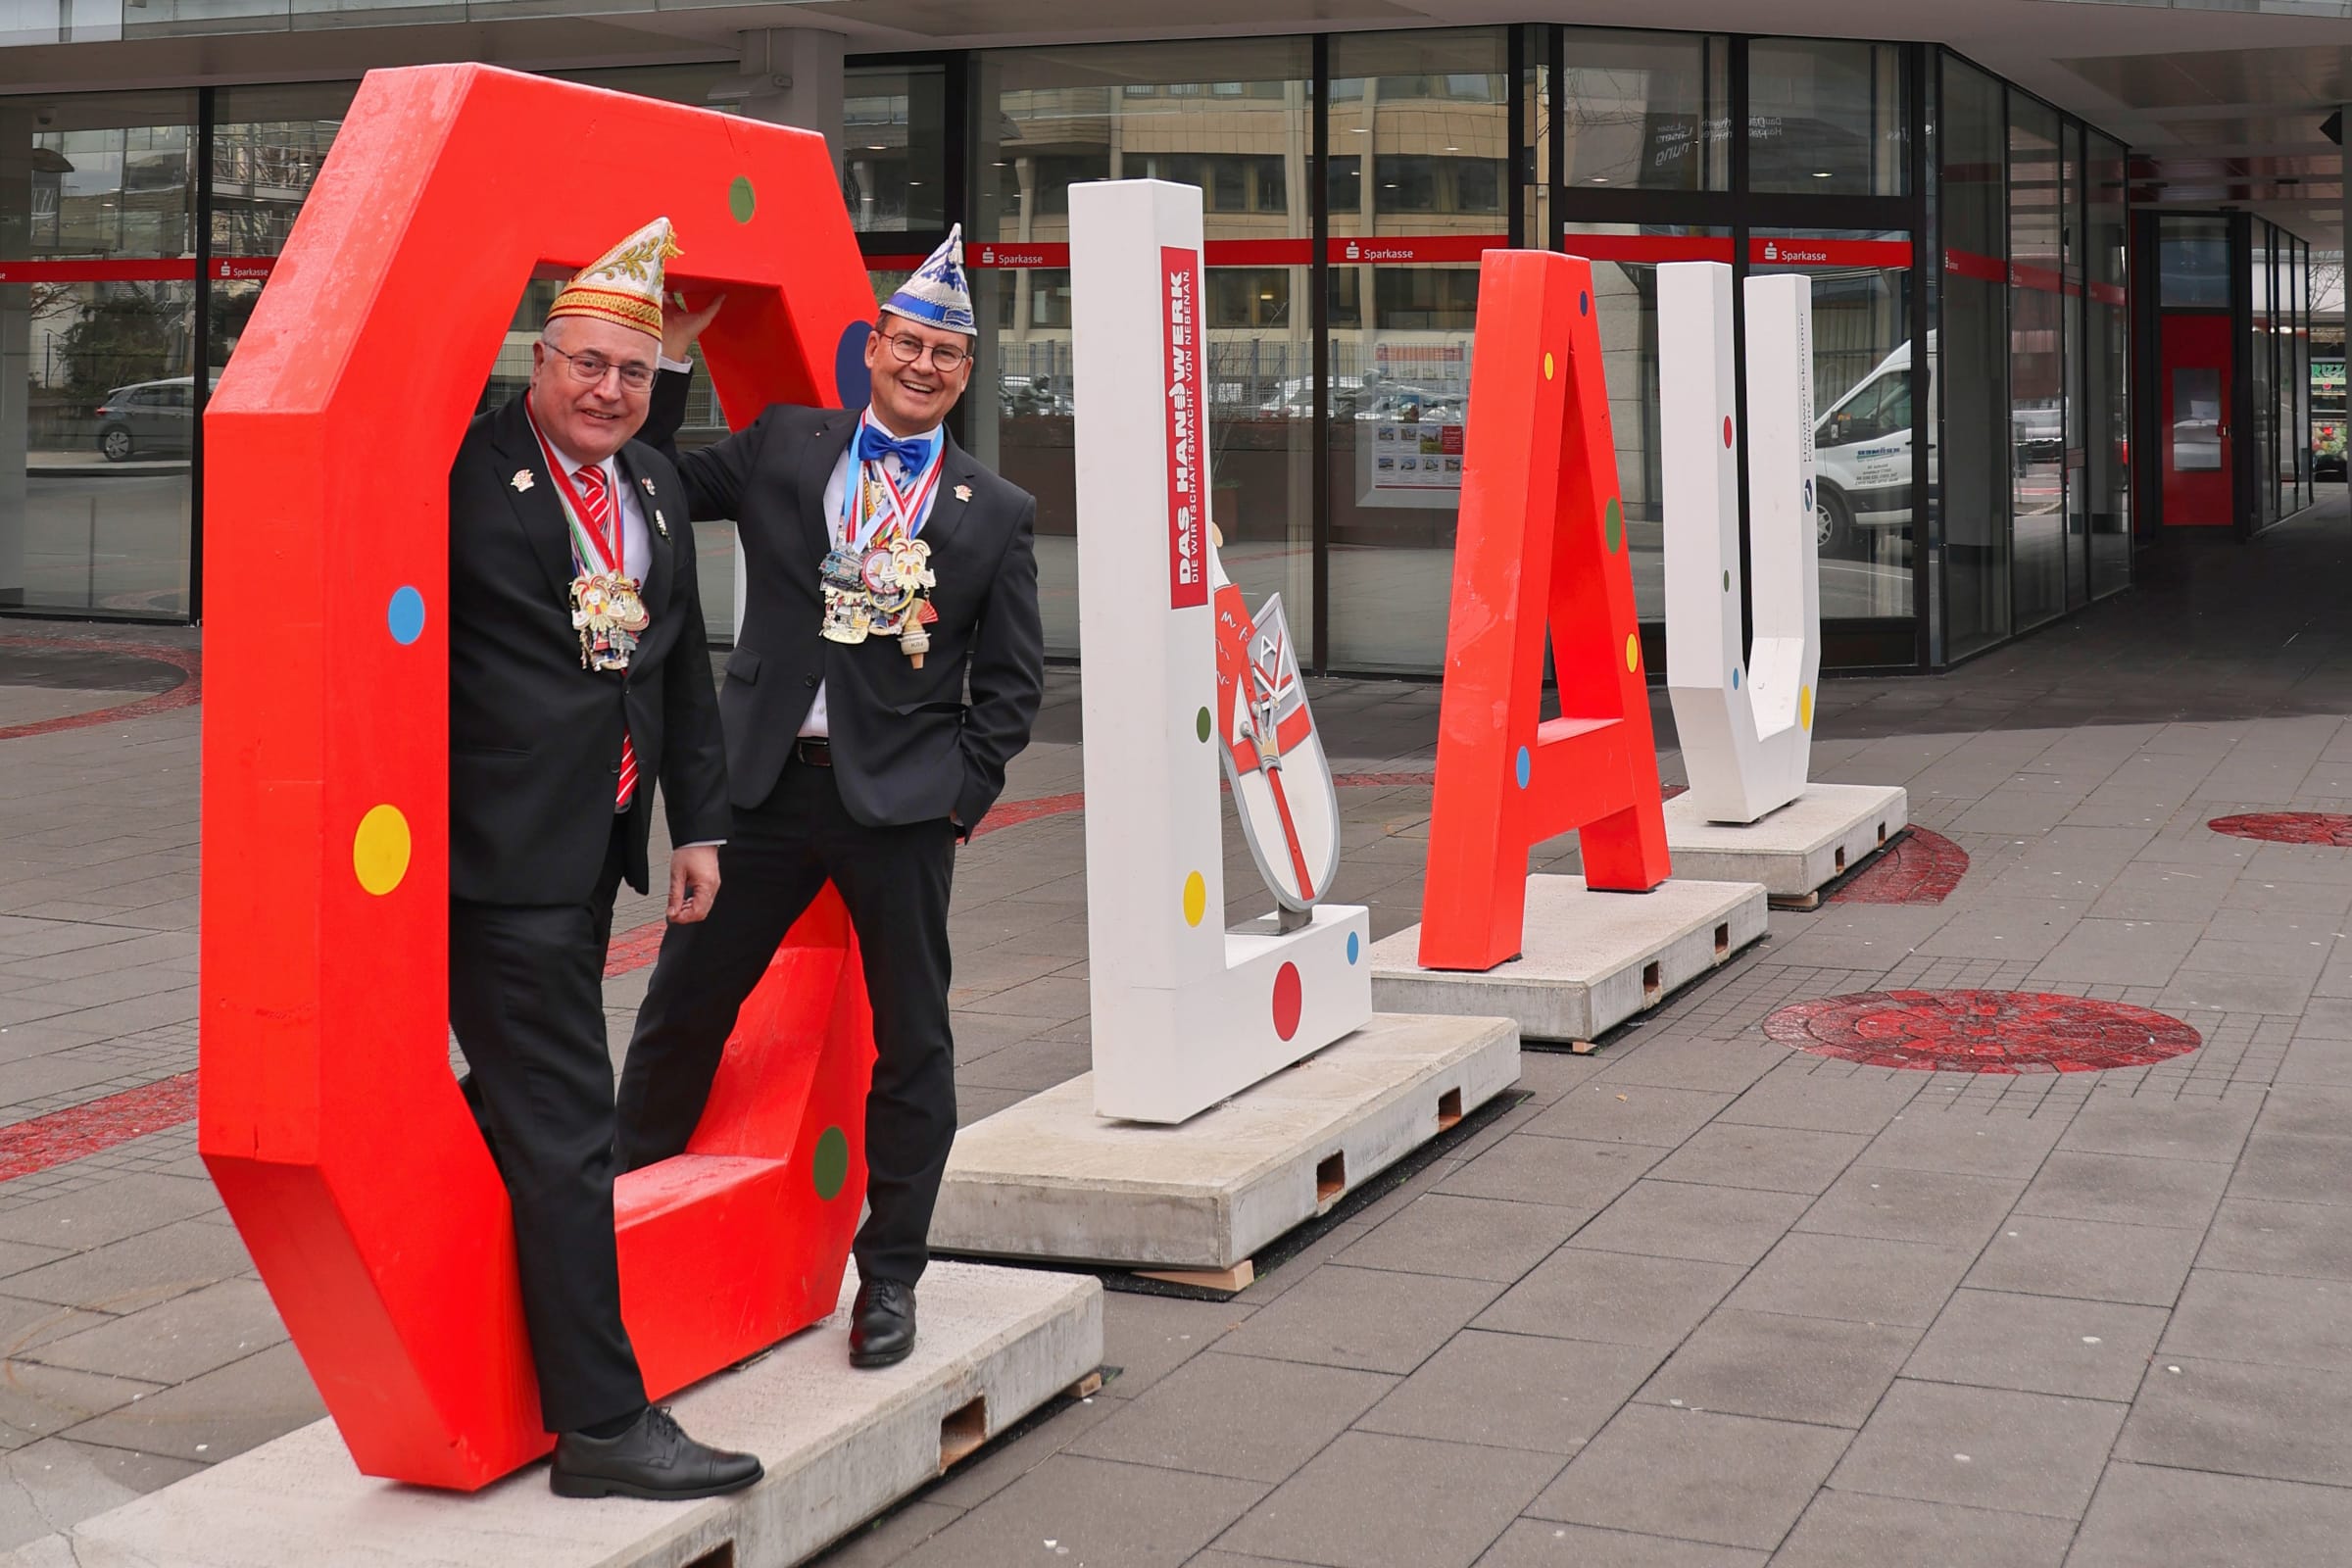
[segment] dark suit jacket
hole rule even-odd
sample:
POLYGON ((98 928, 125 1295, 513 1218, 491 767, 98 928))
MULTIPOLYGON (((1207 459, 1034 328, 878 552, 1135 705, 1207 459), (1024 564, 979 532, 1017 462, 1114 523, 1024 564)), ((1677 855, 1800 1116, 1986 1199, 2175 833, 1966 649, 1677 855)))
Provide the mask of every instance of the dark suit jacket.
MULTIPOLYGON (((741 531, 749 574, 747 609, 721 691, 732 800, 740 808, 756 808, 772 792, 821 680, 825 687, 834 774, 850 815, 868 826, 913 824, 955 814, 968 834, 1003 791, 1007 762, 1026 745, 1043 691, 1043 642, 1033 540, 1035 500, 981 466, 949 438, 935 500, 919 535, 930 547, 938 615, 923 668, 916 670, 892 638, 846 645, 822 639, 821 563, 832 542, 823 492, 857 426, 857 413, 778 404, 748 427, 712 446, 675 459, 697 519, 735 519, 741 531)), ((660 377, 643 436, 672 452, 691 374, 667 371, 660 377)))
POLYGON ((676 844, 724 838, 730 828, 720 724, 700 598, 687 498, 671 465, 656 450, 633 441, 618 454, 618 466, 647 518, 652 563, 642 591, 651 621, 626 672, 584 670, 567 600, 574 569, 562 503, 518 398, 471 422, 450 475, 451 892, 458 900, 514 905, 566 904, 587 901, 603 867, 612 827, 624 724, 638 758, 639 782, 628 816, 627 878, 640 892, 648 888, 647 846, 657 780, 676 844), (528 470, 533 483, 518 492, 514 475, 528 470), (663 514, 668 536, 652 525, 656 510, 663 514))

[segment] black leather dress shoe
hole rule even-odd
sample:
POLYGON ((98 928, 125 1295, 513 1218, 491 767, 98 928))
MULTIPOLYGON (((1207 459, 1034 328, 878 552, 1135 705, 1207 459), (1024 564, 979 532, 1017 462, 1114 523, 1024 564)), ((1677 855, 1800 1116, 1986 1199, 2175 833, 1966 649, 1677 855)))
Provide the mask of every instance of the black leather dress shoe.
POLYGON ((558 1438, 550 1478, 552 1491, 560 1496, 586 1498, 618 1495, 657 1500, 708 1497, 740 1490, 761 1479, 762 1463, 751 1454, 727 1451, 700 1444, 684 1433, 666 1407, 648 1407, 631 1427, 613 1438, 600 1439, 576 1431, 558 1438))
POLYGON ((912 1350, 916 1337, 915 1297, 913 1287, 892 1280, 862 1281, 854 1301, 849 1353, 853 1368, 869 1369, 884 1367, 903 1361, 912 1350))

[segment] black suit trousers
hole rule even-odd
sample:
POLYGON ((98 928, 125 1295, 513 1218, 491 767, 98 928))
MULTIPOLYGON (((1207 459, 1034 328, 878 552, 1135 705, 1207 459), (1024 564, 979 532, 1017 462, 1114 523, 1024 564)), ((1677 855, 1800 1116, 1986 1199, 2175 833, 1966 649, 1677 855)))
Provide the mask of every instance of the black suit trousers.
POLYGON ((647 1404, 646 1391, 622 1321, 614 1227, 613 1088, 601 987, 617 890, 628 848, 625 817, 617 817, 602 871, 586 904, 516 906, 452 900, 449 965, 451 1020, 470 1071, 466 1089, 510 1193, 525 1311, 547 1431, 561 1434, 626 1416, 647 1404))
POLYGON ((956 1123, 950 1012, 951 952, 947 926, 956 832, 947 818, 901 826, 866 827, 850 817, 830 769, 794 760, 760 807, 735 813, 732 835, 720 852, 721 888, 705 921, 669 927, 627 1055, 619 1093, 619 1159, 630 1170, 682 1152, 693 1134, 742 1004, 758 984, 786 934, 830 878, 845 900, 858 939, 873 1015, 877 1057, 866 1106, 867 1216, 853 1247, 861 1279, 916 1283, 926 1264, 928 1228, 956 1123))

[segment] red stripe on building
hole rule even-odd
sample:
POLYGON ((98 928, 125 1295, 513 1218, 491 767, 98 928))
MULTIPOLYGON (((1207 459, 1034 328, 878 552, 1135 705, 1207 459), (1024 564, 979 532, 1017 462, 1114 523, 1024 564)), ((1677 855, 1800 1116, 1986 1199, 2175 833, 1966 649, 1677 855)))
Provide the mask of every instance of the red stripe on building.
POLYGON ((1908 269, 1913 263, 1913 245, 1907 240, 1848 240, 1802 236, 1751 238, 1749 245, 1750 265, 1810 267, 1814 266, 1908 269))
POLYGON ((1570 234, 1563 237, 1562 250, 1567 254, 1591 261, 1648 265, 1689 261, 1714 261, 1728 264, 1734 259, 1734 245, 1730 236, 1629 234, 1570 234))
MULTIPOLYGON (((0 283, 58 283, 193 281, 197 275, 194 258, 145 258, 129 259, 0 260, 0 283)), ((205 275, 219 281, 264 280, 271 273, 276 258, 270 257, 215 258, 205 275)))

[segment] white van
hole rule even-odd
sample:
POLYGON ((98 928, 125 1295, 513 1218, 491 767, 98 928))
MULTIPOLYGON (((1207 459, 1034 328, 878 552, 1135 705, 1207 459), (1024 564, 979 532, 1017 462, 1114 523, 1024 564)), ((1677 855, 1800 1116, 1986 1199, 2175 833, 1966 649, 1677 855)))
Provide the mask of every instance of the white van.
MULTIPOLYGON (((1820 554, 1846 553, 1858 540, 1858 530, 1909 527, 1913 519, 1913 402, 1911 392, 1911 348, 1908 342, 1899 346, 1817 418, 1815 438, 1817 538, 1820 554)), ((1928 334, 1930 407, 1934 408, 1937 337, 1928 334)), ((1936 451, 1930 435, 1929 483, 1936 483, 1936 451)), ((1850 553, 1867 556, 1876 552, 1864 550, 1850 553)))

